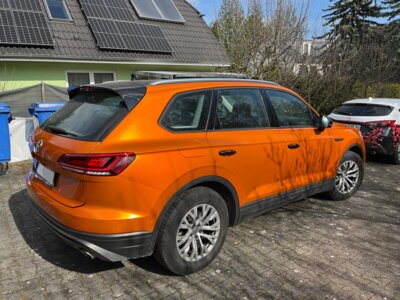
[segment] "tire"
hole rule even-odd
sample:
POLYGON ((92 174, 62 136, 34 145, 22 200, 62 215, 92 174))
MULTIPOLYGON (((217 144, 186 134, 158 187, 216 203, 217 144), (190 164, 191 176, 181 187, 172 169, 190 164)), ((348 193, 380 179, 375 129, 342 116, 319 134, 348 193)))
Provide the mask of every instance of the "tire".
POLYGON ((392 158, 393 164, 398 165, 400 165, 400 140, 397 144, 397 146, 394 153, 392 158))
POLYGON ((343 157, 340 163, 338 168, 334 186, 332 190, 327 193, 330 199, 339 201, 347 199, 354 195, 358 190, 362 183, 364 175, 364 163, 361 157, 357 154, 349 151, 343 157))
POLYGON ((180 275, 185 275, 200 271, 211 263, 220 251, 225 240, 229 221, 228 209, 224 200, 216 191, 203 187, 195 187, 183 193, 171 207, 162 222, 154 253, 154 257, 162 266, 174 273, 180 275), (193 226, 193 216, 197 215, 198 226, 193 226), (207 213, 205 218, 207 223, 201 224, 204 220, 204 211, 207 213), (216 238, 209 239, 206 237, 216 237, 216 238), (218 218, 219 220, 219 229, 218 226, 218 218), (197 256, 195 249, 198 251, 197 256))

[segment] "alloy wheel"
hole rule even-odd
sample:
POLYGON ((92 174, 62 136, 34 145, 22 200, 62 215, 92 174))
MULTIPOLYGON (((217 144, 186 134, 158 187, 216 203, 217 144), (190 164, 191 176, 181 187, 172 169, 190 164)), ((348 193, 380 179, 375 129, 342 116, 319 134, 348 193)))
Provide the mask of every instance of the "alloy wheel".
POLYGON ((186 261, 191 262, 195 262, 207 256, 212 251, 218 240, 221 226, 219 213, 213 206, 206 204, 201 204, 191 209, 184 217, 179 225, 176 237, 176 245, 179 255, 186 261))
POLYGON ((360 172, 358 165, 353 161, 344 161, 340 166, 337 172, 335 183, 336 188, 339 192, 343 194, 347 194, 351 192, 356 186, 359 180, 360 172))

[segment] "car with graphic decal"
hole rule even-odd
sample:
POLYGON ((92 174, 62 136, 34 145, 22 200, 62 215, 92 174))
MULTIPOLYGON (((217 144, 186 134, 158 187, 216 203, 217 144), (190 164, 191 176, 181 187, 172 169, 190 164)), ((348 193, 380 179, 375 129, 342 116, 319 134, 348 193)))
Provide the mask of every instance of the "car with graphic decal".
POLYGON ((400 165, 400 99, 372 98, 367 99, 358 99, 345 102, 328 116, 338 122, 346 124, 361 131, 366 145, 367 152, 372 155, 384 155, 390 158, 395 164, 400 165))

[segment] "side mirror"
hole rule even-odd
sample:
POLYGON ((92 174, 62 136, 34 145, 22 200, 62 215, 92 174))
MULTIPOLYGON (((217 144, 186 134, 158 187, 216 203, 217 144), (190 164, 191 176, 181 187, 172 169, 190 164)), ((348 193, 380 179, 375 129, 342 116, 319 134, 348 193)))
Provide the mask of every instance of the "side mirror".
POLYGON ((320 120, 320 123, 319 130, 323 131, 324 130, 331 127, 333 122, 332 121, 331 119, 324 115, 323 115, 320 120))

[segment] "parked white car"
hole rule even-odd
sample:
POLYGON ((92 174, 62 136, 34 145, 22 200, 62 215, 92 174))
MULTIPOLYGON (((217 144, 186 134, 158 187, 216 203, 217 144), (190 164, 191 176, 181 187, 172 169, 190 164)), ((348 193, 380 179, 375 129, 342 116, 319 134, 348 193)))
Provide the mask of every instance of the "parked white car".
POLYGON ((338 122, 345 123, 349 126, 354 127, 361 131, 365 142, 368 153, 373 155, 380 154, 390 156, 395 164, 400 164, 400 99, 386 99, 371 98, 367 99, 358 99, 345 102, 328 116, 338 122))

